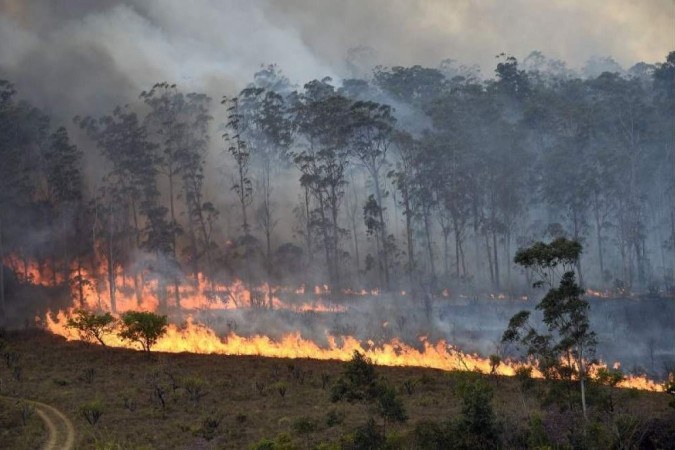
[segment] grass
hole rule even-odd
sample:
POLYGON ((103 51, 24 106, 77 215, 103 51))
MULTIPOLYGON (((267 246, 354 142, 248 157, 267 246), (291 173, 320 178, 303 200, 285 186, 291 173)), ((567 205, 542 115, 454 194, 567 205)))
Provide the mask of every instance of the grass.
MULTIPOLYGON (((60 408, 74 423, 78 431, 77 448, 184 448, 197 449, 220 448, 246 448, 255 442, 287 432, 298 448, 313 448, 321 442, 336 442, 372 416, 372 407, 361 403, 330 403, 330 385, 340 375, 344 363, 327 361, 274 359, 269 358, 186 354, 151 354, 121 349, 112 349, 80 342, 66 342, 61 338, 35 330, 8 334, 6 349, 20 354, 21 380, 16 381, 4 361, 0 361, 0 375, 4 394, 38 400, 60 408), (90 423, 92 409, 101 413, 94 426, 90 423), (302 421, 314 422, 315 427, 298 427, 302 421)), ((387 425, 387 432, 404 436, 421 420, 440 421, 458 416, 462 407, 456 386, 468 375, 460 372, 450 373, 429 369, 377 367, 377 371, 399 394, 411 419, 404 425, 387 425)), ((485 376, 496 390, 493 405, 498 417, 512 433, 526 429, 531 414, 545 414, 536 394, 541 384, 537 382, 534 391, 523 393, 517 379, 485 376)), ((0 411, 0 440, 6 448, 35 448, 45 434, 36 415, 23 427, 17 406, 5 403, 0 411)), ((638 417, 675 419, 667 394, 621 390, 614 393, 614 400, 621 410, 638 417)))
POLYGON ((21 450, 27 450, 39 448, 46 438, 46 432, 42 421, 35 410, 26 403, 12 399, 0 398, 0 441, 2 448, 21 450))

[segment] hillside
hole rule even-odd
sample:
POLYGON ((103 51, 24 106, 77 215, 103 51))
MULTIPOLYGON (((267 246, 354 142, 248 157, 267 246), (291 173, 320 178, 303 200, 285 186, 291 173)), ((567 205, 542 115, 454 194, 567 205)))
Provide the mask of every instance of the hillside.
MULTIPOLYGON (((543 440, 563 446, 571 444, 580 434, 568 432, 577 428, 578 412, 565 411, 564 404, 546 403, 547 384, 537 381, 528 389, 519 379, 414 368, 375 367, 376 373, 395 389, 409 418, 405 423, 384 423, 371 402, 331 402, 331 389, 347 364, 341 362, 209 355, 145 353, 73 342, 36 330, 7 333, 4 339, 0 376, 3 395, 40 401, 58 408, 74 423, 77 433, 76 448, 137 448, 169 449, 247 448, 268 438, 278 442, 257 448, 328 448, 360 448, 353 445, 354 434, 371 416, 375 418, 377 432, 386 431, 390 448, 437 448, 424 446, 425 438, 435 429, 429 422, 459 421, 465 408, 464 386, 474 378, 483 378, 485 388, 494 392, 491 403, 495 411, 501 444, 506 448, 525 448, 543 440), (89 425, 82 412, 82 406, 97 402, 102 413, 96 425, 89 425)), ((668 448, 675 440, 675 409, 668 407, 668 394, 621 389, 612 391, 613 414, 608 407, 608 390, 594 387, 589 394, 593 435, 587 445, 603 447, 612 441, 612 416, 620 426, 620 440, 632 446, 639 441, 642 448, 668 448)), ((2 433, 7 448, 27 448, 25 438, 39 436, 40 424, 34 416, 22 426, 18 406, 0 413, 0 423, 11 431, 2 433)))

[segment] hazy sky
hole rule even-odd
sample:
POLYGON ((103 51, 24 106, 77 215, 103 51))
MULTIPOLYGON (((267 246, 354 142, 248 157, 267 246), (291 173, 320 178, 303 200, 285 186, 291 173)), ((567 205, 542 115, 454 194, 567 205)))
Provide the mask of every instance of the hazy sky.
POLYGON ((0 0, 0 78, 9 78, 27 98, 48 109, 61 114, 90 113, 133 98, 156 81, 165 80, 218 95, 241 87, 262 63, 277 63, 292 80, 300 83, 316 77, 346 75, 345 60, 348 49, 361 45, 373 48, 372 64, 437 66, 442 59, 451 58, 468 65, 478 64, 486 75, 492 73, 496 54, 504 51, 523 59, 532 49, 565 61, 572 67, 580 67, 591 55, 612 56, 626 68, 639 61, 654 62, 663 60, 668 51, 675 49, 675 0, 241 0, 0 0))

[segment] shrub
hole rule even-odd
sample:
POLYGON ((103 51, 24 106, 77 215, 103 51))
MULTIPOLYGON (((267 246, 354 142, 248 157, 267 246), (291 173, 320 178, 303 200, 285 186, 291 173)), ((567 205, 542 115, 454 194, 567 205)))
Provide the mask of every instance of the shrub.
POLYGON ((318 427, 317 423, 313 419, 306 417, 300 417, 293 421, 291 427, 294 432, 300 435, 305 436, 305 443, 307 448, 309 448, 309 435, 317 431, 318 427))
POLYGON ((29 403, 24 401, 19 401, 19 408, 21 419, 22 425, 25 426, 27 425, 29 419, 34 415, 35 409, 33 405, 29 403))
POLYGON ((148 312, 129 311, 122 315, 122 328, 119 335, 122 339, 141 344, 144 351, 150 352, 151 348, 157 341, 161 337, 166 333, 168 325, 167 317, 148 312))
POLYGON ((384 447, 386 442, 386 438, 382 430, 377 425, 371 417, 366 423, 355 430, 353 437, 353 446, 349 448, 356 450, 367 450, 380 449, 384 447))
POLYGON ((90 341, 97 341, 104 346, 106 345, 103 338, 106 334, 110 334, 113 330, 117 320, 109 313, 99 314, 80 309, 76 311, 74 317, 69 318, 67 322, 67 327, 72 328, 77 330, 83 340, 90 341))
POLYGON ((403 385, 404 389, 408 395, 412 395, 414 393, 417 382, 416 380, 412 379, 408 379, 404 380, 403 385))
POLYGON ((256 381, 254 385, 256 390, 257 390, 260 395, 263 396, 265 395, 267 386, 265 382, 261 381, 256 381))
POLYGON ((385 423, 394 422, 404 423, 408 418, 402 402, 396 395, 396 393, 393 388, 387 387, 383 387, 377 398, 376 406, 379 415, 384 419, 385 423))
POLYGON ((478 379, 472 382, 469 382, 460 387, 460 391, 463 403, 460 420, 456 425, 456 433, 457 438, 470 447, 493 448, 499 446, 499 433, 495 415, 492 406, 493 391, 491 386, 482 379, 478 379))
POLYGON ((278 392, 282 399, 285 399, 285 397, 287 390, 287 384, 283 382, 279 382, 274 385, 276 391, 278 392))
POLYGON ((103 414, 103 410, 102 403, 98 400, 94 400, 94 401, 81 405, 79 409, 81 413, 85 419, 91 426, 95 426, 98 422, 103 414))
POLYGON ((416 424, 412 432, 412 438, 414 447, 423 450, 439 450, 447 448, 449 446, 444 429, 439 423, 428 420, 423 420, 416 424))
POLYGON ((357 351, 355 351, 351 360, 345 364, 343 373, 332 388, 331 393, 331 401, 336 402, 342 400, 353 401, 357 400, 362 401, 371 401, 375 399, 379 392, 380 388, 372 361, 357 351))
POLYGON ((136 402, 130 394, 124 394, 123 397, 123 402, 124 408, 131 412, 133 412, 136 410, 137 406, 136 402))
POLYGON ((196 436, 200 436, 209 441, 213 439, 216 435, 218 429, 221 423, 223 418, 222 414, 215 412, 213 412, 202 419, 201 427, 194 433, 196 436))
POLYGON ((516 377, 520 383, 521 389, 524 391, 530 390, 534 385, 534 381, 532 377, 532 368, 530 367, 522 366, 515 369, 516 377))
POLYGON ((181 384, 187 393, 190 400, 196 405, 207 393, 205 392, 206 386, 206 382, 202 379, 198 377, 187 377, 182 380, 181 384))
POLYGON ((286 433, 280 433, 274 440, 265 438, 253 444, 249 448, 249 450, 295 450, 298 448, 293 445, 291 436, 286 433))
POLYGON ((339 411, 335 409, 330 409, 326 415, 326 424, 329 428, 337 425, 341 425, 344 422, 345 416, 344 412, 339 411))
POLYGON ((92 383, 95 375, 95 369, 93 368, 88 368, 84 370, 82 375, 82 379, 85 383, 90 384, 92 383))

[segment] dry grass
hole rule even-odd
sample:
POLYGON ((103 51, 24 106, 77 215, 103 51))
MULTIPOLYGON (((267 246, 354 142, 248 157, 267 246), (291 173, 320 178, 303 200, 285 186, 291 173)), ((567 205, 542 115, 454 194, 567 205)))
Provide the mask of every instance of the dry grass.
MULTIPOLYGON (((27 331, 7 335, 8 348, 21 355, 22 380, 16 382, 2 360, 0 374, 5 394, 34 399, 56 406, 72 419, 78 430, 77 448, 92 448, 98 444, 115 442, 122 448, 195 448, 245 448, 264 437, 272 437, 288 431, 299 448, 324 442, 334 442, 364 422, 372 413, 365 404, 330 403, 330 383, 338 377, 343 363, 308 360, 290 360, 249 357, 183 354, 150 354, 72 342, 38 331, 27 331), (81 404, 99 400, 103 413, 97 425, 91 426, 80 412, 81 404), (292 423, 303 416, 318 423, 318 429, 306 438, 293 431, 292 423), (208 441, 204 436, 203 419, 223 418, 208 441), (326 424, 327 412, 335 410, 344 415, 344 423, 332 426, 326 424), (202 391, 192 396, 183 388, 188 378, 192 386, 203 384, 202 391), (156 394, 157 387, 164 391, 165 403, 163 408, 156 394), (281 396, 279 386, 286 386, 285 397, 281 396)), ((459 414, 461 406, 455 387, 463 375, 427 369, 378 367, 377 372, 400 392, 410 419, 404 426, 388 426, 388 430, 404 435, 419 419, 444 420, 459 414), (414 392, 409 395, 404 387, 405 380, 414 380, 414 392)), ((523 395, 516 379, 489 378, 495 389, 494 407, 499 417, 512 431, 526 427, 529 414, 540 409, 539 403, 533 395, 523 395)), ((652 417, 665 417, 670 414, 667 395, 622 390, 618 395, 620 407, 633 414, 652 417)), ((19 442, 18 435, 40 437, 34 417, 26 428, 17 424, 17 412, 9 408, 0 413, 0 424, 9 426, 9 442, 19 442)))

